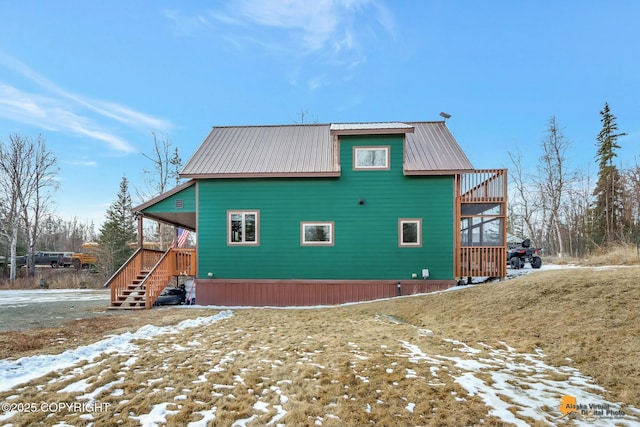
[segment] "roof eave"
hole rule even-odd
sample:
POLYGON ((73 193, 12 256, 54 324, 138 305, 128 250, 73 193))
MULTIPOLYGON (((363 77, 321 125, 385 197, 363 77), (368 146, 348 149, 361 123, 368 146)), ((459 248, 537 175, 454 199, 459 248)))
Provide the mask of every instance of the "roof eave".
POLYGON ((412 170, 404 169, 403 171, 404 175, 411 176, 426 176, 449 175, 457 175, 459 174, 472 172, 475 170, 472 168, 468 169, 452 169, 444 170, 446 169, 438 170, 412 170))
POLYGON ((222 179, 245 178, 310 178, 333 177, 340 177, 340 170, 337 171, 313 172, 268 172, 246 173, 222 173, 200 174, 181 174, 180 176, 185 178, 200 179, 222 179))
POLYGON ((140 212, 149 207, 154 205, 159 202, 181 191, 195 184, 195 180, 190 180, 186 182, 177 186, 172 189, 153 198, 142 204, 132 208, 131 211, 135 213, 140 212))
POLYGON ((414 133, 414 129, 412 126, 407 128, 391 128, 369 129, 342 129, 330 130, 330 135, 378 135, 399 134, 414 133))

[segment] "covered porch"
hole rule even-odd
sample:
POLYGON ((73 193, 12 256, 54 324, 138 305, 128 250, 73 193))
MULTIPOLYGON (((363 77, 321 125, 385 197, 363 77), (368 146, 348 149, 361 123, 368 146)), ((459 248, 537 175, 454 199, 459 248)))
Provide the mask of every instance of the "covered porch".
POLYGON ((159 250, 138 248, 125 264, 113 275, 105 285, 109 287, 111 292, 111 309, 149 309, 154 305, 164 288, 168 285, 172 278, 177 277, 193 276, 197 265, 195 249, 171 248, 164 252, 159 250))
POLYGON ((162 250, 146 248, 144 220, 147 219, 193 232, 196 230, 195 194, 195 181, 191 180, 133 209, 138 224, 138 234, 137 249, 129 259, 104 285, 111 290, 111 309, 148 309, 152 307, 164 289, 176 278, 195 278, 197 271, 197 252, 195 248, 177 247, 176 241, 167 249, 162 250))

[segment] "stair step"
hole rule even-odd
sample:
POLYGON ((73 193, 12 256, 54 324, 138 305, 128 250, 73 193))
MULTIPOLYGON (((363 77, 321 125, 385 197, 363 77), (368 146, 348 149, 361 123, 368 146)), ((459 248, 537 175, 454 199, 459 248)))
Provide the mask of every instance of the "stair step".
MULTIPOLYGON (((152 271, 147 269, 141 271, 132 278, 128 284, 118 290, 118 295, 114 297, 108 309, 111 310, 138 310, 146 308, 146 295, 147 291, 146 286, 142 284, 147 278, 152 271)), ((167 283, 170 277, 167 277, 167 283)))
POLYGON ((137 293, 142 294, 146 293, 145 292, 144 290, 140 289, 123 289, 121 292, 122 295, 129 295, 137 293))
POLYGON ((135 296, 120 296, 117 298, 117 302, 119 302, 123 303, 127 301, 135 302, 140 301, 144 301, 144 295, 137 295, 135 296))

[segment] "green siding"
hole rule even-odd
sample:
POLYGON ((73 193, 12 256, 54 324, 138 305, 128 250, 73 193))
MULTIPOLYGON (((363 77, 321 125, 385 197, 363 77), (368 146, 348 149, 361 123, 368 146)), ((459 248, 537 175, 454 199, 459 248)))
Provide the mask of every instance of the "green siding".
POLYGON ((163 213, 170 212, 196 212, 196 196, 195 185, 192 185, 184 189, 151 206, 144 210, 145 213, 154 213, 159 212, 163 213), (183 208, 176 208, 176 200, 183 200, 183 208))
POLYGON ((223 179, 199 181, 198 246, 198 275, 205 278, 210 271, 217 278, 298 279, 410 279, 413 272, 420 276, 422 268, 429 268, 431 279, 453 279, 454 213, 453 176, 407 177, 402 172, 403 159, 401 135, 376 137, 341 137, 341 176, 337 178, 301 178, 223 179), (260 245, 239 247, 227 245, 227 210, 260 210, 260 245), (391 145, 391 169, 382 171, 352 171, 352 149, 354 145, 391 145), (312 247, 300 245, 300 221, 335 221, 334 246, 312 247), (398 248, 398 218, 422 218, 422 248, 398 248))

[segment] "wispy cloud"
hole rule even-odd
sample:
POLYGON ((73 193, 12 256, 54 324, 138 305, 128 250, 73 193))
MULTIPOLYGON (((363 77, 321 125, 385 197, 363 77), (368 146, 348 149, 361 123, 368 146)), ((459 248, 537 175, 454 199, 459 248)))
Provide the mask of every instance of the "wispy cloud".
POLYGON ((140 131, 156 130, 167 131, 173 126, 169 121, 136 111, 126 106, 111 102, 91 99, 61 88, 17 59, 0 52, 0 65, 31 81, 42 89, 44 93, 34 93, 25 91, 13 86, 0 82, 0 117, 54 131, 67 132, 104 142, 111 148, 117 151, 127 153, 138 151, 122 137, 107 130, 105 125, 101 123, 104 119, 114 121, 140 131))
MULTIPOLYGON (((365 62, 371 46, 377 46, 376 38, 394 38, 396 27, 394 16, 380 0, 317 0, 313 1, 301 0, 276 1, 268 0, 235 0, 227 3, 225 7, 200 13, 190 16, 171 10, 165 11, 165 16, 170 19, 177 34, 193 36, 195 32, 214 30, 220 38, 236 49, 243 51, 255 48, 289 62, 311 57, 314 64, 337 70, 344 67, 355 67, 365 62)), ((310 89, 317 88, 317 81, 312 78, 305 78, 310 89)), ((296 85, 298 78, 290 78, 291 83, 296 85)))
POLYGON ((65 161, 65 163, 74 166, 95 167, 99 164, 95 161, 91 160, 79 160, 75 161, 65 161))
POLYGON ((208 17, 203 15, 185 16, 181 11, 174 9, 164 9, 162 12, 165 17, 171 21, 173 30, 175 34, 188 37, 198 35, 203 31, 211 28, 211 24, 208 17))

